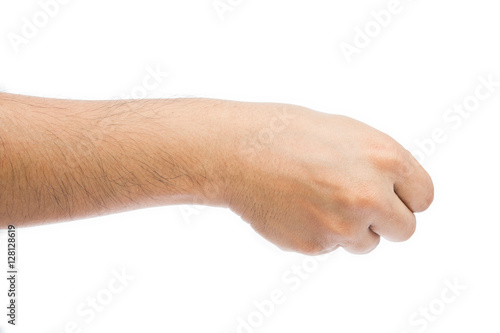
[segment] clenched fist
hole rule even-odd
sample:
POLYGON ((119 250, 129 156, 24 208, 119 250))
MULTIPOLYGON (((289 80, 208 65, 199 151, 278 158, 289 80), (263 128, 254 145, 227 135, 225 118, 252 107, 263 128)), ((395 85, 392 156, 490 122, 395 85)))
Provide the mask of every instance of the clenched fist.
POLYGON ((333 250, 340 246, 353 253, 360 254, 369 252, 377 246, 381 236, 391 241, 405 241, 415 232, 416 222, 414 213, 427 209, 433 200, 433 185, 430 177, 410 153, 389 136, 369 126, 348 117, 318 113, 301 107, 272 104, 251 104, 241 110, 243 120, 237 133, 254 138, 251 153, 245 153, 245 146, 234 154, 239 155, 231 170, 238 170, 231 180, 226 199, 230 208, 251 225, 257 232, 283 249, 296 251, 307 254, 322 254, 333 250))

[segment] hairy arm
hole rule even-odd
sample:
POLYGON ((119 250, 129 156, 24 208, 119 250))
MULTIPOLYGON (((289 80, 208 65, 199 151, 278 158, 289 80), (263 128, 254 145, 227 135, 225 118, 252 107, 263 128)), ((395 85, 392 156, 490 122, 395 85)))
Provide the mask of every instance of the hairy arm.
POLYGON ((283 249, 309 254, 320 254, 342 247, 353 253, 366 253, 374 249, 382 237, 392 241, 404 241, 412 235, 416 227, 415 212, 426 210, 433 200, 433 185, 429 176, 408 151, 384 133, 348 117, 320 113, 300 106, 271 103, 247 103, 206 99, 99 101, 77 101, 48 99, 6 94, 0 94, 0 228, 12 224, 23 226, 95 216, 145 207, 173 204, 194 203, 228 207, 238 214, 263 236, 283 249))
POLYGON ((218 139, 215 130, 215 124, 223 118, 229 102, 195 99, 123 101, 76 101, 39 98, 6 94, 0 94, 0 224, 3 229, 9 224, 24 226, 40 223, 83 218, 150 206, 199 202, 217 205, 222 203, 211 193, 204 193, 215 188, 220 183, 219 174, 223 169, 218 139))

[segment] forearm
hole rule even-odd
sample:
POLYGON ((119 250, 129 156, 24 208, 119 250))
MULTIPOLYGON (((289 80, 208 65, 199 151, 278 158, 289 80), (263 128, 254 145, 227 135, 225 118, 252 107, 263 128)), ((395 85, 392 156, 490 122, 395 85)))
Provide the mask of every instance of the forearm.
POLYGON ((9 224, 30 225, 38 223, 68 220, 101 215, 149 206, 199 202, 222 205, 224 177, 221 171, 227 161, 221 148, 229 145, 217 140, 229 140, 228 136, 215 135, 216 127, 229 114, 223 110, 236 106, 223 101, 198 99, 119 101, 74 101, 47 99, 5 94, 0 94, 0 226, 4 228, 9 224))

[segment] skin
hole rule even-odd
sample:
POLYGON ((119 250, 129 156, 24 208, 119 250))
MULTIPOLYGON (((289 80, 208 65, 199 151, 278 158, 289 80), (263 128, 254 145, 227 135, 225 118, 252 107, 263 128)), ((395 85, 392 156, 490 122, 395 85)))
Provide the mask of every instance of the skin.
POLYGON ((98 101, 58 100, 0 93, 0 229, 12 224, 20 227, 97 216, 147 207, 175 204, 203 204, 230 208, 264 237, 283 249, 311 255, 326 253, 340 247, 357 254, 368 253, 378 245, 381 236, 391 241, 405 241, 414 233, 416 225, 414 212, 426 210, 433 200, 433 185, 430 177, 407 150, 386 134, 348 117, 321 113, 300 106, 271 103, 250 103, 205 99, 98 101))

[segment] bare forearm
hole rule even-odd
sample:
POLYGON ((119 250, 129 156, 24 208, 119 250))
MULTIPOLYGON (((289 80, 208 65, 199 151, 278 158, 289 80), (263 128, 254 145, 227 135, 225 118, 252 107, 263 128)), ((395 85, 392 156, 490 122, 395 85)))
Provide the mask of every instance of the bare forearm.
POLYGON ((213 112, 218 108, 228 107, 223 101, 198 99, 123 101, 75 101, 47 99, 5 94, 0 94, 0 205, 0 224, 3 228, 12 223, 25 225, 82 218, 150 206, 197 202, 201 201, 212 204, 220 204, 215 196, 206 196, 207 189, 216 188, 219 192, 221 152, 217 150, 216 136, 212 132, 218 117, 224 117, 224 112, 213 112))

